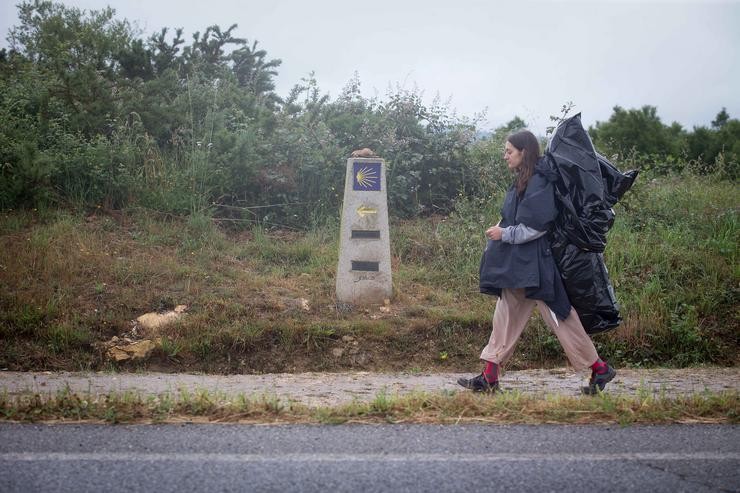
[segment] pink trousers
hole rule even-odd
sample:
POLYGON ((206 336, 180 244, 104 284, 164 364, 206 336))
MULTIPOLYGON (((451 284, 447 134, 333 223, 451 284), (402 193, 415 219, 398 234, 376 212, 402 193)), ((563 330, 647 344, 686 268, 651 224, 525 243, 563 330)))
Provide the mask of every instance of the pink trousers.
POLYGON ((536 305, 543 319, 558 338, 572 366, 577 370, 582 370, 591 366, 599 357, 591 339, 586 333, 574 308, 572 308, 567 320, 559 320, 544 302, 526 298, 524 289, 503 289, 502 294, 497 302, 493 317, 493 329, 488 343, 481 353, 480 359, 503 365, 511 356, 517 342, 536 305))

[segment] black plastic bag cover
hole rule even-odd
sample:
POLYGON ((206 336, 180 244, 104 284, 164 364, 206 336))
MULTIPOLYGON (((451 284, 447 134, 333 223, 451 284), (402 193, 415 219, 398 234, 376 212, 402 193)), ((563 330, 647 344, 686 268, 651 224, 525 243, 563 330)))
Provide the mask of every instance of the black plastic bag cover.
POLYGON ((587 333, 594 334, 614 329, 621 323, 619 308, 602 255, 606 245, 606 236, 614 221, 614 213, 612 207, 632 185, 637 176, 637 171, 621 172, 604 157, 596 152, 590 138, 581 123, 580 113, 560 123, 549 143, 546 153, 549 165, 558 172, 559 176, 555 191, 560 211, 557 223, 551 234, 551 247, 571 303, 576 310, 587 333))
POLYGON ((603 156, 597 153, 596 155, 600 166, 600 170, 604 186, 604 201, 606 206, 611 207, 619 201, 626 191, 630 189, 638 175, 638 170, 632 170, 622 173, 609 161, 603 156))
POLYGON ((617 327, 621 322, 620 309, 612 286, 609 280, 607 269, 603 259, 603 253, 582 250, 555 231, 551 237, 551 249, 570 301, 578 314, 584 328, 589 335, 608 331, 617 327))

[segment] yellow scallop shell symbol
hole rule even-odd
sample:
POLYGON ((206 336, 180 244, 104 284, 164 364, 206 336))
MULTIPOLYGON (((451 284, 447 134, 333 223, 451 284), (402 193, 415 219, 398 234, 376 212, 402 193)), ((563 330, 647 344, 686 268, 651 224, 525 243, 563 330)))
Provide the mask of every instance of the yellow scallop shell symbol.
POLYGON ((369 188, 373 186, 378 181, 378 177, 374 168, 364 167, 356 172, 356 180, 359 185, 364 188, 369 188))

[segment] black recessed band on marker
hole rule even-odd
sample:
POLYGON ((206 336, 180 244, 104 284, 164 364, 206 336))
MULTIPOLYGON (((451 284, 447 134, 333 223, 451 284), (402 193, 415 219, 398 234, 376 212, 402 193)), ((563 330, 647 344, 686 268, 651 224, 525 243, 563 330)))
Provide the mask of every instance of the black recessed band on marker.
POLYGON ((351 230, 351 239, 380 239, 380 230, 351 230))
POLYGON ((351 261, 351 266, 352 264, 351 270, 356 271, 379 272, 379 262, 361 261, 351 261))

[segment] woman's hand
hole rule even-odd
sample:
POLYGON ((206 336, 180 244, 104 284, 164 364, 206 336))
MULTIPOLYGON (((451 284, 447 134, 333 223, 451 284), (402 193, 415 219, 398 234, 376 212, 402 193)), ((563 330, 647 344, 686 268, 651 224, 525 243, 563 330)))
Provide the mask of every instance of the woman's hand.
POLYGON ((501 240, 502 236, 502 228, 497 225, 499 224, 496 225, 491 227, 486 230, 485 235, 490 239, 496 241, 501 240))

